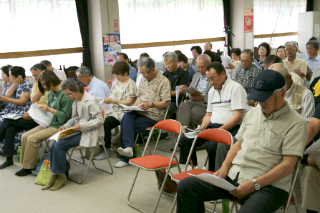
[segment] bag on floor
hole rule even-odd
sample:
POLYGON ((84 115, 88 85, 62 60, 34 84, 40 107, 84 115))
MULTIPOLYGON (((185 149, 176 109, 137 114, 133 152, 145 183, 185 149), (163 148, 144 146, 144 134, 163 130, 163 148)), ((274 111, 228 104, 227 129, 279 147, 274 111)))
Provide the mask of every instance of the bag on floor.
POLYGON ((43 164, 45 160, 50 160, 50 153, 47 153, 41 160, 37 165, 35 170, 32 170, 32 174, 36 176, 38 175, 39 171, 40 171, 43 164))
MULTIPOLYGON (((166 180, 163 191, 167 192, 168 193, 172 193, 177 191, 177 183, 172 180, 170 175, 168 174, 167 180, 166 180)), ((157 183, 159 191, 161 189, 163 182, 164 179, 166 174, 166 170, 164 169, 160 169, 162 170, 156 170, 155 172, 157 179, 158 183, 157 183)))
POLYGON ((44 186, 47 185, 47 184, 51 178, 52 173, 51 172, 50 165, 50 161, 46 160, 43 163, 41 168, 38 174, 36 179, 35 184, 42 185, 44 186))

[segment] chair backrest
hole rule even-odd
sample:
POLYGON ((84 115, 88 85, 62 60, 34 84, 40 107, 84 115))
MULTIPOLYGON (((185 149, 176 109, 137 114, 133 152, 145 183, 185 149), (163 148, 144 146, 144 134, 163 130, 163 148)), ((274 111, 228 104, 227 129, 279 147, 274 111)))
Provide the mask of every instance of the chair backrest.
POLYGON ((84 87, 84 90, 89 93, 89 88, 88 87, 84 87))
POLYGON ((112 84, 112 82, 116 79, 114 78, 110 79, 107 81, 107 83, 112 84))
POLYGON ((104 119, 105 114, 105 110, 104 109, 100 110, 102 111, 102 115, 104 119))
POLYGON ((181 126, 179 122, 171 119, 166 119, 168 120, 164 120, 159 122, 154 125, 154 128, 156 128, 164 130, 178 134, 179 134, 181 130, 181 126))
POLYGON ((200 138, 211 141, 214 141, 220 143, 226 144, 231 146, 233 142, 233 138, 231 134, 229 132, 222 129, 208 129, 199 133, 197 137, 200 138))

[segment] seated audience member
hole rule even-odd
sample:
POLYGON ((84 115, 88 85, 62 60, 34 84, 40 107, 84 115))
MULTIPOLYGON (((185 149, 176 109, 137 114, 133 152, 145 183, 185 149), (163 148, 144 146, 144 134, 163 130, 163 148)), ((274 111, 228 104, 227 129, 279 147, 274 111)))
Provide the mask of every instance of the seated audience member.
MULTIPOLYGON (((320 56, 318 55, 319 47, 319 42, 315 40, 312 40, 307 42, 306 47, 308 56, 305 59, 308 64, 308 66, 311 70, 312 71, 311 75, 313 73, 316 67, 320 66, 320 56)), ((307 78, 308 80, 308 75, 307 78)))
POLYGON ((45 65, 47 70, 53 71, 62 82, 64 80, 67 79, 67 77, 64 71, 56 69, 52 67, 52 63, 51 62, 47 60, 44 60, 40 62, 41 64, 45 65))
POLYGON ((241 57, 241 66, 239 66, 234 69, 232 79, 240 83, 245 89, 248 95, 250 93, 252 86, 254 80, 257 75, 262 72, 262 71, 261 67, 257 67, 253 61, 253 53, 250 49, 246 49, 242 51, 240 59, 241 57))
MULTIPOLYGON (((24 68, 18 66, 14 66, 9 69, 9 76, 13 84, 7 91, 6 96, 0 95, 0 100, 9 103, 3 111, 4 115, 15 114, 23 114, 28 111, 31 105, 30 96, 33 84, 28 80, 26 79, 25 70, 24 68), (12 96, 14 98, 8 98, 12 96)), ((15 141, 14 136, 22 130, 12 127, 5 132, 6 128, 6 122, 2 125, 3 121, 8 120, 1 116, 0 117, 0 142, 6 137, 5 133, 8 133, 8 138, 5 142, 2 151, 2 155, 8 159, 0 166, 0 170, 1 169, 14 164, 12 158, 14 154, 15 150, 14 146, 20 143, 21 134, 17 134, 16 139, 19 141, 15 141), (9 139, 9 134, 14 137, 9 139)))
POLYGON ((185 71, 187 71, 187 72, 189 76, 189 83, 187 84, 190 84, 194 75, 194 74, 198 73, 198 71, 194 69, 189 65, 188 64, 188 59, 184 54, 180 54, 179 53, 178 58, 179 67, 185 71))
MULTIPOLYGON (((307 164, 302 171, 300 182, 301 186, 302 202, 301 207, 307 210, 307 213, 317 213, 320 209, 320 204, 318 199, 320 195, 320 181, 319 183, 320 175, 320 150, 316 150, 318 151, 313 152, 307 156, 307 162, 303 162, 307 164)), ((310 121, 308 125, 308 138, 307 145, 313 140, 320 130, 320 104, 316 108, 315 112, 310 121)))
MULTIPOLYGON (((7 91, 12 85, 13 84, 9 77, 9 70, 12 66, 10 65, 5 66, 1 67, 1 75, 3 82, 1 84, 0 89, 0 93, 2 96, 6 96, 6 93, 7 91)), ((5 108, 8 103, 1 100, 0 101, 0 109, 1 111, 5 109, 5 108)))
POLYGON ((231 52, 231 55, 232 61, 229 65, 229 66, 231 69, 226 70, 232 75, 233 70, 237 67, 241 65, 240 58, 241 50, 238 48, 233 48, 231 52))
MULTIPOLYGON (((172 52, 168 52, 164 57, 165 65, 168 71, 164 72, 163 76, 167 77, 171 84, 171 101, 168 114, 168 117, 171 117, 173 113, 175 113, 177 109, 176 100, 176 86, 180 86, 182 88, 187 88, 189 84, 189 74, 179 67, 178 62, 178 58, 176 54, 172 52)), ((183 95, 185 95, 185 92, 181 89, 180 88, 179 95, 179 103, 182 99, 183 95)))
POLYGON ((78 68, 76 72, 77 77, 84 85, 88 87, 89 91, 89 94, 94 96, 95 97, 99 100, 101 100, 105 98, 110 96, 110 93, 109 88, 106 83, 92 75, 90 69, 84 66, 82 66, 78 68))
POLYGON ((193 68, 198 71, 197 68, 197 58, 202 52, 202 50, 200 46, 195 46, 191 47, 191 48, 193 59, 193 61, 188 64, 193 68))
MULTIPOLYGON (((72 107, 72 118, 58 128, 60 132, 68 128, 72 128, 76 131, 81 131, 81 133, 59 141, 52 143, 50 151, 50 167, 52 174, 51 178, 47 184, 41 189, 44 190, 49 189, 53 191, 60 189, 67 179, 66 172, 67 174, 67 165, 66 154, 70 149, 79 145, 82 147, 95 147, 97 143, 99 130, 103 122, 103 118, 99 101, 93 96, 88 93, 84 90, 84 86, 80 80, 76 79, 67 79, 61 83, 61 88, 65 96, 69 97, 74 100, 72 107)), ((99 135, 103 137, 103 129, 99 135)))
POLYGON ((174 52, 178 57, 180 54, 184 54, 179 50, 175 50, 174 52))
POLYGON ((236 189, 230 192, 203 181, 195 177, 189 177, 184 179, 178 184, 177 197, 177 212, 205 212, 203 201, 208 201, 220 199, 239 199, 242 208, 237 213, 270 213, 274 212, 286 202, 291 185, 292 174, 298 160, 302 157, 303 152, 308 135, 307 126, 303 118, 294 111, 285 100, 285 81, 280 73, 270 70, 265 70, 256 77, 254 81, 253 86, 248 98, 259 102, 260 106, 251 109, 246 115, 236 136, 238 140, 231 148, 221 168, 215 172, 216 176, 223 178, 237 187, 236 189))
POLYGON ((58 132, 60 126, 62 126, 66 121, 70 119, 72 110, 72 104, 73 102, 70 98, 66 97, 61 88, 60 79, 52 72, 47 70, 42 72, 39 78, 38 82, 38 86, 41 94, 45 94, 45 90, 50 91, 48 95, 47 101, 47 105, 43 105, 38 108, 45 112, 49 112, 53 114, 53 117, 50 125, 46 128, 40 125, 30 130, 22 135, 21 144, 21 159, 22 169, 15 174, 18 176, 25 176, 31 174, 31 171, 35 169, 37 164, 38 144, 47 139, 53 135, 58 132))
POLYGON ((216 60, 216 54, 213 52, 209 50, 207 50, 203 52, 203 54, 208 55, 210 58, 210 62, 215 62, 216 60))
POLYGON ((129 63, 129 59, 127 54, 123 53, 119 53, 117 59, 117 61, 123 61, 127 63, 129 67, 130 68, 128 77, 134 81, 135 83, 136 81, 137 76, 137 72, 136 68, 135 68, 129 63))
MULTIPOLYGON (((247 95, 243 87, 238 83, 229 78, 227 78, 225 69, 222 64, 218 62, 215 62, 206 67, 206 76, 209 83, 213 86, 209 92, 207 104, 207 112, 203 118, 199 129, 203 130, 209 128, 220 128, 228 131, 234 136, 238 131, 244 112, 249 109, 246 99, 247 95)), ((192 145, 193 139, 189 139, 183 134, 180 140, 180 157, 179 164, 185 164, 192 145)), ((215 162, 217 146, 217 142, 207 142, 207 150, 209 158, 209 171, 215 171, 215 162)), ((194 165, 198 165, 197 162, 196 149, 194 149, 191 158, 194 165)), ((206 142, 205 140, 198 139, 195 146, 200 146, 206 142)))
POLYGON ((293 72, 297 74, 298 74, 304 81, 307 73, 307 69, 308 65, 306 61, 297 57, 297 53, 298 49, 297 44, 293 42, 287 42, 285 45, 285 49, 287 57, 287 59, 283 60, 284 64, 286 64, 290 72, 293 72))
POLYGON ((269 44, 265 42, 261 43, 258 47, 258 55, 259 55, 258 57, 254 59, 254 63, 259 67, 259 66, 263 69, 264 69, 266 65, 265 60, 270 54, 271 50, 271 48, 269 44))
POLYGON ((286 58, 286 56, 285 47, 281 45, 281 46, 278 47, 276 52, 277 56, 281 58, 281 60, 285 60, 286 58))
POLYGON ((170 89, 170 83, 168 79, 156 71, 154 61, 150 58, 143 58, 138 61, 138 66, 144 78, 142 79, 137 92, 137 97, 136 101, 134 105, 139 107, 145 111, 140 112, 136 111, 131 111, 124 114, 121 121, 120 142, 121 147, 117 149, 118 152, 121 156, 121 160, 113 166, 120 168, 129 165, 128 161, 133 155, 134 142, 135 140, 134 136, 148 127, 154 126, 157 122, 163 120, 166 110, 170 103, 171 98, 170 89))
POLYGON ((188 126, 192 122, 196 122, 201 121, 206 112, 207 105, 208 99, 208 93, 212 86, 207 80, 206 73, 206 68, 210 63, 210 59, 208 55, 202 54, 197 57, 197 63, 199 72, 194 75, 191 83, 189 87, 192 87, 198 90, 202 93, 201 95, 189 94, 187 92, 187 97, 189 100, 184 102, 179 105, 177 113, 177 120, 184 126, 188 126))
POLYGON ((206 50, 211 51, 212 51, 212 44, 210 42, 206 42, 204 45, 203 51, 208 51, 206 50))
POLYGON ((289 106, 301 115, 305 120, 307 124, 308 124, 314 112, 315 108, 314 98, 312 92, 305 87, 297 84, 293 82, 291 75, 292 73, 291 74, 285 64, 280 63, 270 65, 270 69, 278 72, 283 76, 285 80, 286 86, 285 100, 288 102, 289 106))

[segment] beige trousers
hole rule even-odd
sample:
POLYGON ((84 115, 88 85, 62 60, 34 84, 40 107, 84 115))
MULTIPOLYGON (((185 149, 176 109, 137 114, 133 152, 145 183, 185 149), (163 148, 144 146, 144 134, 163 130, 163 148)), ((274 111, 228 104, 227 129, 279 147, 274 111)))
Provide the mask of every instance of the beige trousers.
POLYGON ((32 169, 36 168, 37 161, 37 157, 39 146, 39 142, 40 144, 43 140, 47 139, 53 135, 58 132, 58 128, 49 127, 45 129, 40 125, 36 127, 23 134, 21 138, 21 163, 23 164, 23 168, 26 169, 32 169))
POLYGON ((305 167, 302 171, 301 178, 300 182, 301 182, 302 204, 302 208, 309 210, 318 211, 320 211, 320 203, 319 201, 320 195, 320 153, 319 151, 314 153, 315 160, 317 165, 309 165, 305 167))

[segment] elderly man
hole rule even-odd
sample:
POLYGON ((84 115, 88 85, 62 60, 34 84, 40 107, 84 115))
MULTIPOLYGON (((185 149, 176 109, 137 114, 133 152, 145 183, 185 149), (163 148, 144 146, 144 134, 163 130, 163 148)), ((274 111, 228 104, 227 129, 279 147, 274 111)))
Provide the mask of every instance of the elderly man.
POLYGON ((306 43, 307 52, 308 56, 305 59, 305 60, 308 64, 308 67, 312 70, 310 71, 314 72, 315 68, 319 66, 320 64, 320 56, 318 55, 319 47, 319 42, 316 40, 311 40, 306 43))
POLYGON ((128 163, 129 159, 133 156, 134 140, 134 136, 148 127, 153 126, 159 121, 163 120, 166 109, 169 105, 171 97, 170 92, 170 84, 169 80, 158 72, 155 68, 155 64, 153 60, 148 57, 144 57, 138 61, 138 66, 140 71, 144 78, 141 81, 137 93, 137 97, 136 101, 134 105, 140 107, 143 111, 133 111, 125 113, 121 122, 120 144, 121 146, 117 150, 121 156, 121 160, 113 166, 120 168, 129 165, 128 163))
MULTIPOLYGON (((165 65, 168 71, 164 72, 163 75, 164 76, 168 78, 171 84, 171 101, 168 114, 168 117, 171 117, 173 113, 177 112, 176 97, 176 86, 180 86, 182 88, 187 88, 189 84, 189 77, 188 73, 179 67, 178 62, 178 56, 173 52, 168 52, 164 55, 164 59, 165 65)), ((185 93, 182 89, 180 89, 179 94, 179 102, 182 100, 182 96, 186 94, 185 93)))
POLYGON ((297 84, 292 81, 291 75, 288 69, 285 65, 280 63, 276 63, 276 64, 271 65, 269 69, 279 72, 284 78, 285 79, 286 87, 285 99, 288 103, 290 107, 300 114, 305 120, 307 124, 308 124, 313 114, 315 109, 315 105, 314 98, 312 92, 305 87, 297 84))
POLYGON ((256 66, 253 62, 254 60, 253 56, 253 52, 249 49, 246 49, 242 51, 240 58, 241 66, 239 66, 234 69, 232 79, 240 83, 245 89, 248 95, 250 93, 252 86, 254 80, 257 75, 262 72, 261 68, 256 66))
POLYGON ((298 74, 304 81, 307 74, 307 69, 308 65, 306 61, 297 57, 297 54, 296 56, 298 49, 297 44, 294 42, 287 42, 285 45, 285 49, 287 57, 287 59, 283 60, 284 64, 286 64, 290 72, 293 72, 297 74, 298 74))
POLYGON ((223 199, 234 199, 238 198, 242 208, 237 213, 271 213, 275 211, 284 204, 288 197, 288 193, 291 187, 291 183, 292 173, 299 158, 301 158, 308 135, 307 127, 304 119, 293 110, 285 100, 285 81, 280 73, 270 70, 265 70, 255 78, 252 89, 247 99, 257 100, 260 105, 250 110, 246 115, 236 136, 238 140, 231 148, 221 168, 213 174, 225 179, 237 187, 236 190, 228 191, 210 184, 194 177, 185 178, 178 184, 177 199, 177 212, 204 212, 204 201, 223 199))
MULTIPOLYGON (((245 111, 249 109, 249 107, 246 100, 247 94, 242 86, 238 83, 228 78, 227 78, 225 69, 221 63, 217 62, 214 62, 206 67, 206 74, 207 80, 213 87, 209 90, 207 105, 207 112, 203 118, 199 129, 203 130, 209 128, 220 128, 229 131, 233 136, 237 133, 245 111)), ((178 163, 185 164, 192 145, 193 139, 188 139, 184 134, 180 141, 180 159, 178 163)), ((215 161, 217 146, 217 142, 207 142, 207 150, 209 158, 209 171, 215 171, 215 161)), ((196 151, 194 148, 191 158, 194 165, 198 165, 197 160, 196 151)), ((200 146, 207 141, 198 138, 196 146, 200 146)))
POLYGON ((212 44, 210 42, 206 42, 204 45, 203 52, 205 52, 207 50, 212 51, 212 44))
POLYGON ((187 94, 188 101, 181 103, 178 108, 177 115, 177 120, 184 126, 189 126, 190 122, 194 122, 201 121, 206 112, 207 105, 208 99, 208 93, 212 86, 207 80, 206 73, 206 66, 210 65, 210 61, 211 61, 209 56, 204 54, 200 54, 197 59, 197 64, 199 72, 194 75, 190 86, 200 91, 202 95, 194 94, 187 94))
POLYGON ((134 67, 130 65, 128 55, 124 53, 119 53, 117 59, 117 61, 124 61, 129 65, 129 69, 130 68, 128 77, 134 81, 136 82, 137 75, 137 71, 134 67))
POLYGON ((45 65, 47 70, 53 71, 62 82, 64 80, 67 79, 67 77, 64 71, 59 70, 52 67, 52 63, 51 62, 47 60, 44 60, 39 63, 45 65))
POLYGON ((89 90, 89 94, 93 95, 94 96, 99 100, 101 100, 105 98, 110 96, 110 92, 108 87, 107 84, 94 76, 92 74, 89 68, 88 68, 84 66, 80 66, 76 71, 77 78, 85 85, 87 86, 89 90))

